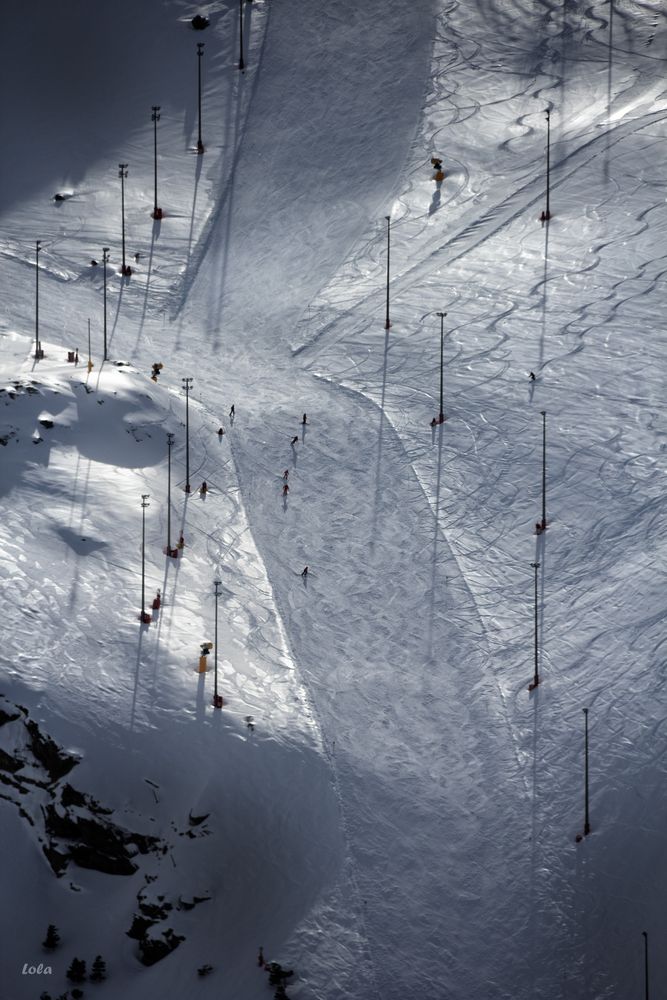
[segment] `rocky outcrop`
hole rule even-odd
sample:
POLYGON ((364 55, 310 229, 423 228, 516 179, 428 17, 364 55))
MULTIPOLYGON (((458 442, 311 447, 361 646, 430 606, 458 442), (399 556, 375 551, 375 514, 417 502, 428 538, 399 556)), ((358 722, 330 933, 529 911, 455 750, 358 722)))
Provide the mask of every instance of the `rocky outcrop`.
POLYGON ((132 876, 137 870, 136 856, 166 849, 157 838, 127 830, 112 821, 112 810, 104 808, 94 797, 61 780, 79 763, 77 757, 65 751, 39 727, 22 707, 13 705, 0 696, 0 744, 0 780, 3 790, 0 795, 14 804, 35 830, 44 856, 57 876, 62 876, 71 863, 108 874, 132 876))

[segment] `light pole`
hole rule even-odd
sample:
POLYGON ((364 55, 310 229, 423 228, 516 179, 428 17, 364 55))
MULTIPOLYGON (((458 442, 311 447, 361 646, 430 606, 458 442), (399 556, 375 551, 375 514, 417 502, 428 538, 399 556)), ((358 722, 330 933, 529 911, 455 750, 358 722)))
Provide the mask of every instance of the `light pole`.
POLYGON ((545 531, 547 526, 546 513, 546 411, 541 411, 542 421, 542 516, 540 526, 541 531, 545 531))
POLYGON ((201 97, 201 64, 204 47, 204 43, 199 42, 197 45, 198 67, 198 131, 197 154, 204 154, 204 147, 202 139, 202 120, 201 97))
POLYGON ((446 312, 438 312, 437 314, 440 319, 440 402, 438 423, 442 424, 444 420, 443 391, 443 375, 444 353, 444 319, 447 314, 446 312))
POLYGON ((142 496, 141 508, 142 506, 142 578, 141 601, 141 608, 140 621, 143 623, 149 623, 152 617, 145 611, 145 510, 149 506, 148 499, 150 495, 146 494, 142 496))
POLYGON ((583 709, 585 721, 585 811, 584 836, 587 836, 591 831, 589 816, 589 751, 588 728, 588 708, 583 709))
POLYGON ((223 698, 218 693, 218 607, 219 589, 221 585, 221 581, 216 579, 214 582, 215 592, 215 632, 214 655, 214 686, 213 707, 220 709, 223 705, 223 698))
POLYGON ((544 223, 549 221, 551 217, 550 208, 550 109, 545 110, 547 129, 546 158, 546 206, 540 217, 540 221, 544 223))
POLYGON ((103 329, 104 349, 103 360, 108 361, 107 350, 107 264, 109 260, 109 247, 103 247, 103 308, 104 312, 103 317, 103 329))
POLYGON ((243 72, 245 68, 243 50, 243 0, 239 0, 239 28, 240 44, 239 67, 238 65, 239 70, 243 72))
POLYGON ((391 218, 389 214, 385 218, 387 222, 387 260, 386 283, 386 307, 385 330, 389 330, 391 326, 389 311, 390 281, 390 224, 391 218))
POLYGON ((158 206, 157 187, 157 123, 160 119, 160 106, 152 106, 152 113, 151 117, 154 127, 154 206, 152 214, 152 218, 156 220, 162 219, 163 215, 162 209, 158 206))
POLYGON ((119 177, 121 181, 121 210, 122 232, 122 259, 121 274, 124 276, 131 276, 132 270, 130 266, 126 264, 125 226, 125 210, 124 187, 124 182, 128 175, 128 164, 119 164, 119 177))
POLYGON ((186 477, 185 492, 190 494, 189 461, 189 393, 191 384, 193 380, 192 377, 183 377, 182 380, 186 395, 186 477))
POLYGON ((645 1000, 649 1000, 649 978, 648 955, 648 935, 646 931, 642 931, 642 935, 644 939, 644 968, 645 976, 644 974, 645 988, 645 1000))
POLYGON ((167 431, 168 457, 168 498, 167 507, 167 555, 172 557, 173 553, 171 542, 171 452, 174 439, 174 434, 167 431))
POLYGON ((529 686, 529 691, 534 690, 539 684, 538 657, 538 574, 539 562, 535 562, 530 564, 534 571, 534 677, 529 686))
POLYGON ((35 240, 35 247, 36 280, 35 303, 35 361, 43 357, 39 337, 39 255, 41 247, 41 240, 35 240))

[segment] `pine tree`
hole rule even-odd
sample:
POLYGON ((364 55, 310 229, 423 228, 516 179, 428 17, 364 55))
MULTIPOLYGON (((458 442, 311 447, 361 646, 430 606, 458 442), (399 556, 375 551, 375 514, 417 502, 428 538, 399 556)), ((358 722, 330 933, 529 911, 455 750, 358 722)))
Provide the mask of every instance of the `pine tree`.
POLYGON ((92 969, 89 980, 99 982, 105 980, 107 975, 106 964, 100 955, 97 955, 92 965, 92 969))
POLYGON ((77 983, 85 981, 86 977, 86 962, 77 958, 74 958, 66 974, 68 979, 72 982, 77 983))
POLYGON ((60 936, 55 925, 49 923, 47 930, 45 939, 42 943, 43 947, 51 949, 55 949, 60 941, 60 936))

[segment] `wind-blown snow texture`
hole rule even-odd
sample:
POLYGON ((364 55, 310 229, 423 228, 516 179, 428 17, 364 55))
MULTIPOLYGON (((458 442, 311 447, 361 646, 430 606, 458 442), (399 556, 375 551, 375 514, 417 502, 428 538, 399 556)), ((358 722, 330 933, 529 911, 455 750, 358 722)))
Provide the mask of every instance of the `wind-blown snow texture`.
POLYGON ((73 869, 56 882, 26 824, 8 802, 1 810, 5 896, 13 927, 0 946, 8 1000, 65 991, 64 971, 74 956, 107 958, 113 996, 270 997, 256 947, 296 970, 289 996, 322 1000, 423 997, 530 1000, 628 998, 643 989, 643 929, 649 933, 652 981, 664 979, 664 727, 664 338, 661 321, 666 251, 666 14, 658 3, 557 4, 259 0, 245 6, 246 73, 237 72, 238 6, 230 0, 203 5, 212 26, 193 33, 183 1, 154 2, 84 15, 87 5, 36 5, 29 43, 40 72, 26 78, 20 57, 26 29, 19 11, 8 14, 2 64, 17 96, 7 109, 0 233, 2 505, 3 694, 26 707, 50 736, 81 755, 77 783, 112 809, 119 824, 161 837, 170 850, 128 879, 73 869), (187 938, 175 953, 149 969, 139 966, 128 930, 145 878, 168 899, 210 895, 211 900, 164 923, 187 938), (223 712, 211 709, 212 675, 195 673, 200 643, 213 638, 213 578, 221 579, 219 659, 223 712), (139 626, 141 507, 147 492, 147 586, 164 604, 148 628, 139 626), (577 845, 583 825, 583 706, 590 709, 592 834, 577 845), (48 982, 20 974, 24 963, 46 961, 39 944, 50 921, 63 933, 48 982), (127 229, 132 278, 121 280, 118 161, 128 162, 127 229), (167 431, 173 431, 171 533, 187 538, 182 559, 166 560, 167 431), (185 495, 184 376, 192 376, 189 458, 193 488, 206 478, 210 493, 185 495), (162 103, 158 134, 161 223, 152 219, 152 103, 162 103), (109 362, 101 366, 102 245, 109 245, 109 362), (196 41, 204 41, 203 157, 196 156, 196 41), (40 332, 47 359, 34 363, 34 239, 40 239, 40 332), (439 318, 445 310, 445 424, 428 426, 439 405, 439 318), (531 534, 541 513, 542 409, 547 419, 547 533, 531 534), (543 228, 546 107, 551 108, 551 222, 543 228), (533 561, 538 570, 540 686, 533 694, 533 561), (384 330, 387 213, 392 227, 391 330, 384 330), (92 320, 94 370, 86 375, 86 317, 92 320), (440 187, 431 179, 430 156, 442 155, 446 177, 440 187), (188 814, 209 814, 203 829, 188 838, 188 814), (148 378, 153 361, 165 363, 157 385, 148 378), (64 358, 75 346, 82 357, 77 369, 64 358))

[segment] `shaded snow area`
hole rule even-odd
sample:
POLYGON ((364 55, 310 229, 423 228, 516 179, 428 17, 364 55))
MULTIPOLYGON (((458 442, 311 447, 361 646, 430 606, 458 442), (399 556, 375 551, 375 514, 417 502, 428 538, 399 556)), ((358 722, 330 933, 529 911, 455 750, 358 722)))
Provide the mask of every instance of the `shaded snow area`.
POLYGON ((211 1, 193 9, 182 0, 101 6, 39 2, 3 13, 4 144, 0 176, 0 530, 3 636, 0 666, 0 826, 5 932, 0 938, 0 1000, 87 997, 348 1000, 610 1000, 645 995, 645 944, 653 991, 667 975, 662 946, 665 895, 664 612, 665 339, 662 320, 667 252, 667 24, 658 2, 461 4, 454 0, 211 1), (107 981, 68 981, 72 960, 105 959, 107 981), (584 708, 588 709, 590 833, 585 836, 584 708), (127 276, 123 276, 120 162, 128 165, 123 189, 127 276), (431 423, 440 411, 441 322, 444 423, 431 423), (43 945, 49 923, 61 937, 55 949, 43 945), (549 221, 546 211, 547 109, 549 128, 549 221), (290 976, 260 966, 258 950, 290 976), (242 13, 244 72, 238 69, 242 13))

